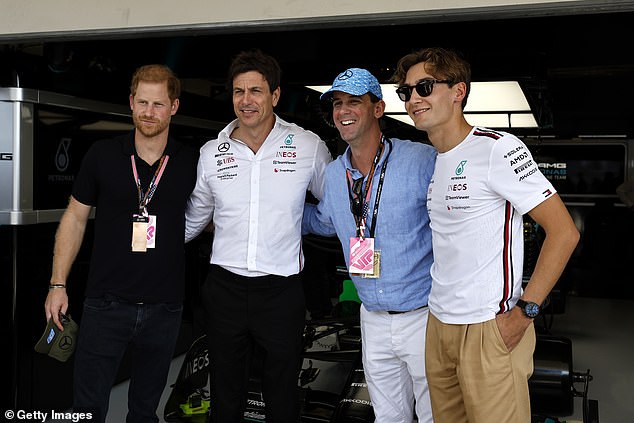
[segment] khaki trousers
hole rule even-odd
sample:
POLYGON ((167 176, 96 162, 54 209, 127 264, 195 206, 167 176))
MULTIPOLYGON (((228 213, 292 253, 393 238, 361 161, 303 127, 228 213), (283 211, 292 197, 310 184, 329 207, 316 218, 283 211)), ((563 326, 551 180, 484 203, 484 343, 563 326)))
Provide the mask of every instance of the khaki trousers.
POLYGON ((441 322, 430 313, 426 335, 426 369, 432 405, 434 423, 459 423, 463 422, 478 423, 490 422, 521 423, 530 423, 531 417, 528 381, 533 371, 533 356, 536 340, 534 325, 528 327, 523 338, 510 353, 503 342, 495 319, 477 324, 445 324, 441 322))

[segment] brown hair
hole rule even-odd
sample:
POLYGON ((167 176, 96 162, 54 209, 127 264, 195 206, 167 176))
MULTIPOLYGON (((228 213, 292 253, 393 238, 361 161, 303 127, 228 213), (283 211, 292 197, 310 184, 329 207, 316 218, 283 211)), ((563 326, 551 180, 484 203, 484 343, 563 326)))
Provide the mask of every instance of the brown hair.
POLYGON ((139 67, 133 75, 130 87, 130 92, 133 97, 136 95, 137 87, 141 81, 148 82, 155 82, 159 83, 163 82, 167 82, 168 95, 172 103, 180 96, 181 88, 180 81, 172 70, 168 66, 157 64, 151 64, 139 67))
POLYGON ((424 48, 406 55, 398 61, 396 70, 391 80, 398 84, 404 84, 408 70, 413 66, 424 61, 426 71, 435 78, 440 79, 446 79, 451 81, 450 87, 459 82, 465 82, 467 89, 465 97, 462 102, 462 109, 466 106, 468 96, 470 91, 471 75, 471 71, 469 63, 460 56, 457 52, 439 47, 434 47, 430 48, 424 48))

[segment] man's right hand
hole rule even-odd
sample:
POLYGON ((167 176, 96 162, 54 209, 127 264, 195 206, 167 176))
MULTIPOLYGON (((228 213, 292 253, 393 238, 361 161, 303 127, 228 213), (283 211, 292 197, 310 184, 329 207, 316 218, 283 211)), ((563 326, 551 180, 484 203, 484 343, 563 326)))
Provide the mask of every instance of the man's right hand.
POLYGON ((47 296, 45 304, 45 312, 47 321, 52 318, 57 327, 63 332, 63 326, 60 320, 60 313, 65 314, 68 308, 68 297, 66 292, 66 288, 57 288, 53 289, 50 289, 47 296))

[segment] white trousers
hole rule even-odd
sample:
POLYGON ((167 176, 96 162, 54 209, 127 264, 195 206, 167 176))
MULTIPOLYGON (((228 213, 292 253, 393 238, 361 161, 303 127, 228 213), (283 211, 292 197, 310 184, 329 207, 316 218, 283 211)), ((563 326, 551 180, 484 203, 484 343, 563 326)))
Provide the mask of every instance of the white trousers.
POLYGON ((360 320, 361 326, 363 363, 365 376, 377 423, 412 423, 415 411, 419 423, 433 423, 429 393, 425 371, 425 338, 428 315, 428 307, 401 314, 390 314, 386 312, 369 312, 361 304, 360 320))

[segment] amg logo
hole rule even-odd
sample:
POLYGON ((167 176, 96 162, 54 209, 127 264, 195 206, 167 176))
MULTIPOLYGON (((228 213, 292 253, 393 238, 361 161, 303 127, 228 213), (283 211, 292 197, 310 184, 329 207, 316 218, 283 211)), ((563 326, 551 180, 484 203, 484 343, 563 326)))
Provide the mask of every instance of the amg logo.
POLYGON ((13 156, 12 153, 0 153, 0 160, 7 161, 11 161, 13 160, 13 156))
POLYGON ((547 169, 566 169, 568 164, 564 163, 538 163, 538 167, 540 168, 547 169))

